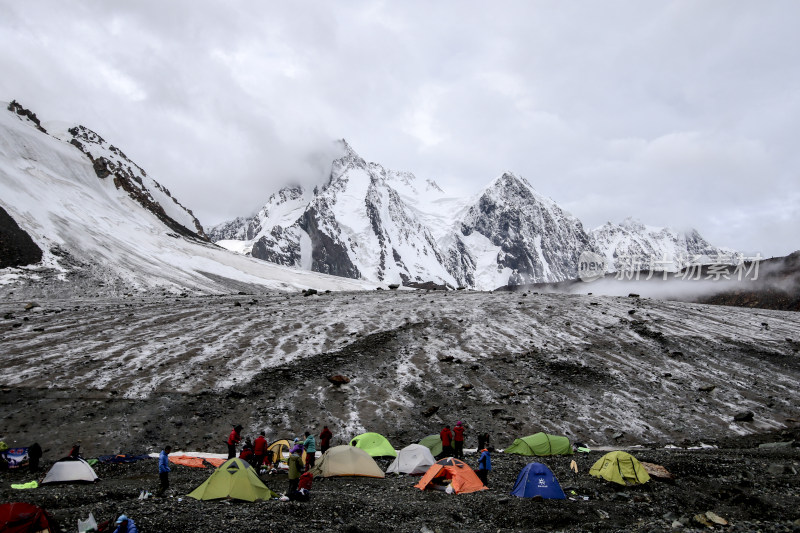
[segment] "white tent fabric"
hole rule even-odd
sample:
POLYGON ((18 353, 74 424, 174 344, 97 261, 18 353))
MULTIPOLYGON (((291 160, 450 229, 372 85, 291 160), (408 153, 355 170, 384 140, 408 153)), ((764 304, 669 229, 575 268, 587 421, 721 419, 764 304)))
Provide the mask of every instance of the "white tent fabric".
POLYGON ((398 455, 385 472, 389 473, 423 474, 436 462, 429 448, 419 444, 411 444, 400 450, 398 455))
POLYGON ((42 483, 75 482, 93 482, 99 478, 90 465, 82 459, 65 459, 56 462, 45 477, 42 483))

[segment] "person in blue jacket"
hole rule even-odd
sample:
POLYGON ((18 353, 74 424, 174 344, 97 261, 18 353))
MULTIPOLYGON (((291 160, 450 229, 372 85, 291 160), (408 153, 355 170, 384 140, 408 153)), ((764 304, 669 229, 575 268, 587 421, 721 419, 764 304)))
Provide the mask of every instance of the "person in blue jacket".
POLYGON ((129 518, 124 514, 121 514, 115 523, 116 527, 113 531, 113 533, 138 533, 138 529, 135 524, 133 520, 129 518))
POLYGON ((488 480, 488 474, 491 470, 491 459, 489 451, 486 447, 481 451, 481 455, 478 464, 478 468, 476 472, 478 476, 485 486, 489 487, 488 480))
POLYGON ((168 456, 171 451, 171 446, 167 445, 161 452, 159 458, 159 472, 160 484, 158 492, 158 496, 163 496, 169 487, 169 480, 168 475, 170 471, 168 456))

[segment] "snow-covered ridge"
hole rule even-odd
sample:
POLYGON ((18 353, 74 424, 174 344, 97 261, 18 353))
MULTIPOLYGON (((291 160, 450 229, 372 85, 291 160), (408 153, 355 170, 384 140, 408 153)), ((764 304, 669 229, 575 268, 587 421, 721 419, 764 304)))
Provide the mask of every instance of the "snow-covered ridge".
POLYGON ((632 269, 637 266, 644 269, 663 270, 673 272, 679 271, 690 263, 706 264, 716 262, 724 263, 733 259, 733 250, 712 246, 696 230, 678 231, 668 227, 647 226, 640 221, 630 217, 619 224, 607 223, 592 230, 591 235, 601 253, 605 258, 610 272, 632 269))
POLYGON ((9 291, 26 280, 37 280, 27 288, 45 294, 65 294, 70 291, 116 295, 151 291, 212 293, 259 289, 292 290, 308 288, 338 290, 360 290, 374 288, 376 284, 350 279, 336 278, 294 268, 287 268, 231 253, 202 239, 200 224, 167 191, 117 149, 87 128, 50 125, 52 136, 41 126, 33 113, 4 107, 0 114, 0 205, 43 252, 42 262, 25 269, 0 269, 0 286, 9 291))
POLYGON ((177 223, 182 228, 193 234, 206 238, 203 228, 193 214, 176 200, 167 189, 153 179, 139 166, 128 158, 120 149, 108 143, 96 133, 84 126, 80 125, 64 128, 64 123, 47 123, 47 127, 51 135, 75 146, 89 157, 98 176, 106 177, 111 176, 116 186, 125 190, 145 208, 152 211, 167 224, 177 223))

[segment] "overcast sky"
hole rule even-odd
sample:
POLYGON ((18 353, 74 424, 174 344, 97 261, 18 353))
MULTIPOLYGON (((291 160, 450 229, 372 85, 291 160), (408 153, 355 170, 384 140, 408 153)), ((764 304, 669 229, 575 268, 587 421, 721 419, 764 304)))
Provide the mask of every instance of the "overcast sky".
POLYGON ((474 194, 504 170, 514 171, 582 220, 587 229, 633 215, 649 225, 697 228, 712 244, 780 256, 800 248, 800 1, 782 1, 498 1, 289 2, 138 0, 133 2, 0 0, 0 100, 16 99, 43 119, 82 123, 124 151, 193 212, 205 226, 254 212, 274 190, 291 180, 320 179, 335 153, 335 139, 346 138, 363 158, 434 180, 455 197, 474 194))

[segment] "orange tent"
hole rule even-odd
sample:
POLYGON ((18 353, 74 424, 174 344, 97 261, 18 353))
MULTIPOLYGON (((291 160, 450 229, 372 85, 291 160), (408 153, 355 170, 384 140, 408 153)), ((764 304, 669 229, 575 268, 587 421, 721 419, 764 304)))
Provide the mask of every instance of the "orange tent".
POLYGON ((440 460, 429 468, 420 480, 415 486, 423 491, 431 485, 441 485, 443 481, 449 480, 451 486, 456 494, 467 493, 483 490, 487 490, 471 467, 462 461, 449 457, 440 460))

